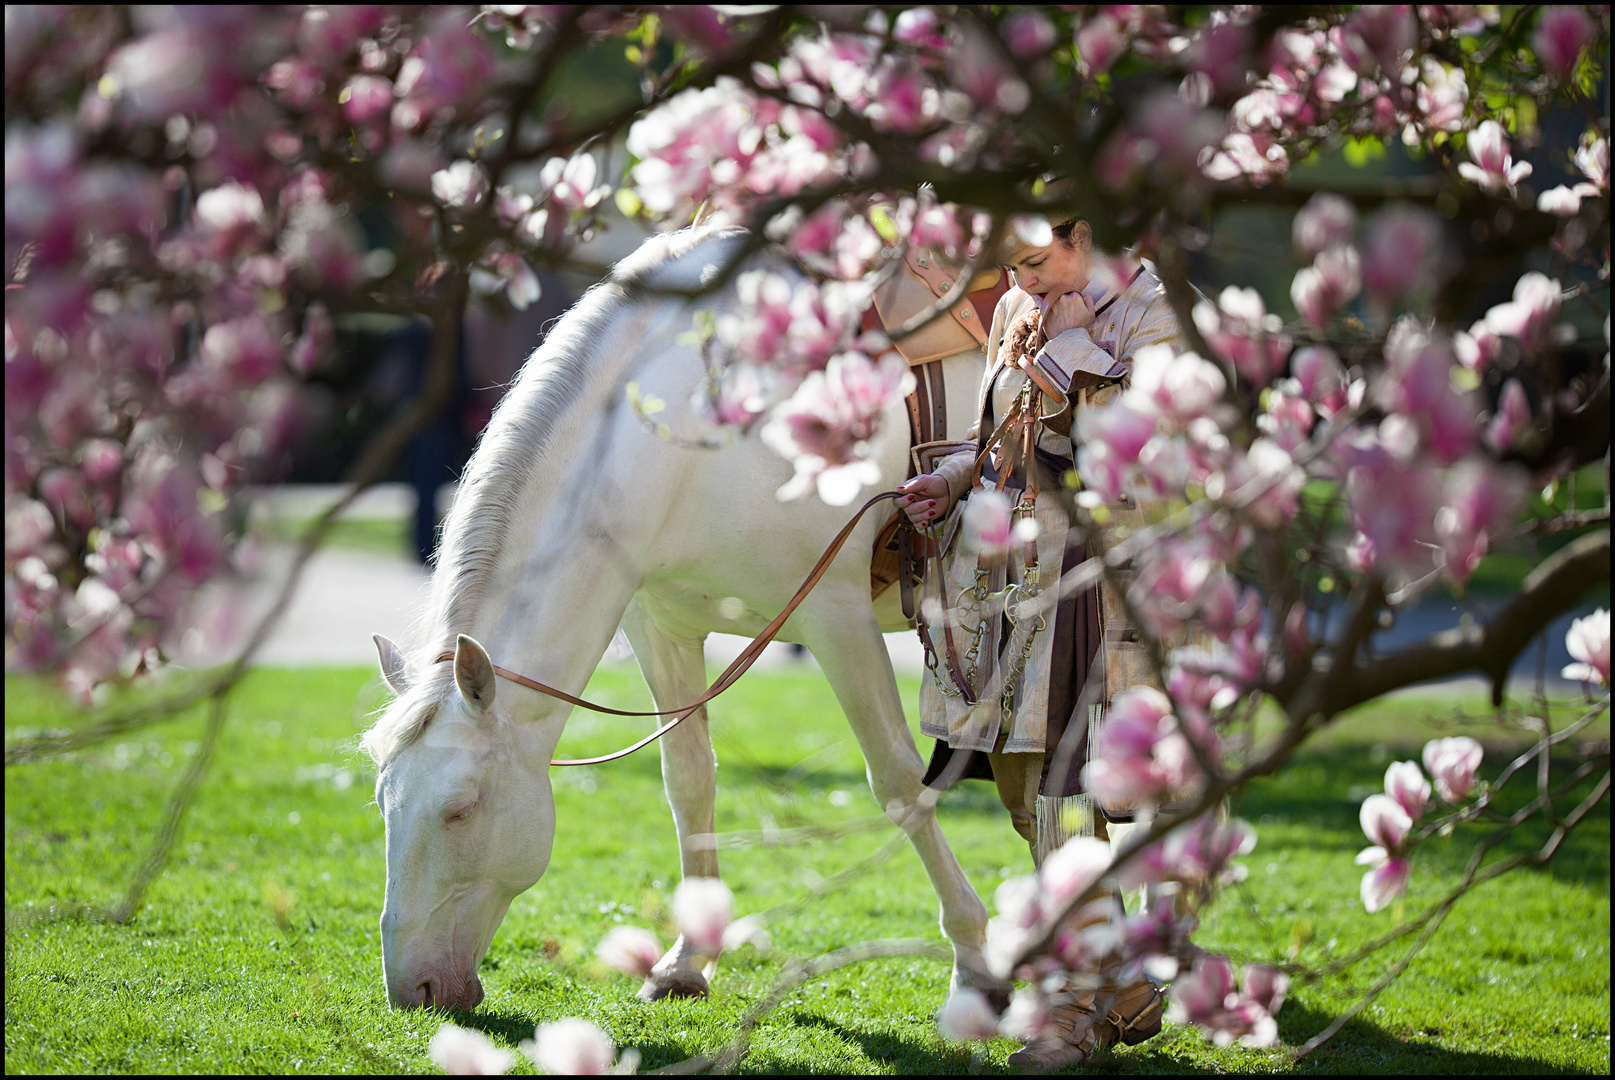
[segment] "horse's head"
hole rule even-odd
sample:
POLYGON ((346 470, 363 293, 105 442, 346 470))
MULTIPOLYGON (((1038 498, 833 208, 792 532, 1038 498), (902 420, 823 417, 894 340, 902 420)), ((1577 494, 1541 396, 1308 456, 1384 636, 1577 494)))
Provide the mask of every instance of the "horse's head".
POLYGON ((537 882, 548 865, 556 818, 545 753, 533 758, 523 752, 523 729, 495 709, 495 673, 485 650, 463 634, 457 641, 451 679, 431 672, 411 686, 403 658, 391 641, 378 637, 383 677, 398 696, 391 708, 406 711, 376 727, 391 734, 392 742, 376 753, 381 765, 375 795, 385 826, 386 884, 381 923, 384 982, 394 1007, 447 1006, 473 1009, 484 997, 476 969, 513 898, 537 882))

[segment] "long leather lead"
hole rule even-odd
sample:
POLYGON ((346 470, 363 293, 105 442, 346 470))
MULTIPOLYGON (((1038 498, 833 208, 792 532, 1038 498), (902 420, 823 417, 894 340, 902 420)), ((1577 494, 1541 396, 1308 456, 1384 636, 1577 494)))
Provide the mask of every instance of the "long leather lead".
MULTIPOLYGON (((651 711, 627 711, 598 705, 497 665, 491 666, 495 674, 546 695, 592 711, 630 717, 657 717, 678 713, 675 717, 652 733, 623 749, 603 756, 581 759, 553 759, 551 766, 574 766, 599 764, 627 756, 659 738, 732 685, 748 670, 793 612, 822 578, 864 514, 876 504, 900 496, 899 491, 887 491, 870 498, 844 526, 824 552, 788 604, 747 646, 714 682, 703 696, 692 704, 671 709, 651 711)), ((435 662, 453 661, 455 655, 452 650, 439 655, 435 662)))

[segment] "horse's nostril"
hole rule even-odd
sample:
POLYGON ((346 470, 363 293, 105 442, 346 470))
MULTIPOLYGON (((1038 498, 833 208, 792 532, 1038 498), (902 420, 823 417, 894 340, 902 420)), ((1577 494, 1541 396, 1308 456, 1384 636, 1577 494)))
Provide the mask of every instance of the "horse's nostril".
POLYGON ((428 979, 419 984, 416 989, 416 993, 419 997, 420 1005, 425 1008, 432 1008, 437 1004, 434 993, 435 988, 432 980, 428 979))

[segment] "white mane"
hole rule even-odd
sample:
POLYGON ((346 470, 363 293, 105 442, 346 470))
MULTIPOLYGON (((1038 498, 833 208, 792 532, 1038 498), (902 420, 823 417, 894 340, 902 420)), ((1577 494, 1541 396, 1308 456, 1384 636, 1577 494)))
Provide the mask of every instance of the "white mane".
POLYGON ((436 657, 453 646, 457 633, 471 632, 476 615, 486 600, 524 489, 548 455, 551 437, 605 361, 625 347, 616 333, 634 304, 673 302, 632 295, 636 287, 694 290, 706 282, 715 268, 724 265, 746 236, 744 230, 702 226, 652 238, 616 265, 608 279, 594 286, 557 322, 543 343, 524 364, 513 386, 501 401, 468 464, 442 534, 426 620, 427 634, 413 658, 410 691, 396 699, 361 740, 361 745, 380 766, 421 735, 452 679, 452 665, 435 663, 436 657))

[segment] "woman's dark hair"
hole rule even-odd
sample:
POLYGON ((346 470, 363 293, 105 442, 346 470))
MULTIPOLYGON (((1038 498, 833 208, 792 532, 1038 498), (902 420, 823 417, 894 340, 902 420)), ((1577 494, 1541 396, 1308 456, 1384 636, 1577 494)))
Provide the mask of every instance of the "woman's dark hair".
POLYGON ((1092 243, 1092 230, 1090 225, 1079 217, 1073 217, 1053 227, 1052 232, 1055 238, 1063 245, 1067 247, 1074 247, 1079 242, 1083 242, 1090 247, 1092 243))

